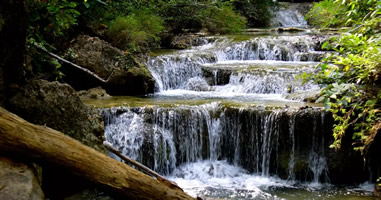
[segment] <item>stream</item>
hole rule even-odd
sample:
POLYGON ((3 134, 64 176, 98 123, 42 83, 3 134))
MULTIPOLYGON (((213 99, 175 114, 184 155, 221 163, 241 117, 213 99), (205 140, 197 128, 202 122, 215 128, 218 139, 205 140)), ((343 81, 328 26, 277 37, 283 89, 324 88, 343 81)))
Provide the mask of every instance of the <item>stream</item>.
POLYGON ((277 14, 278 21, 274 18, 273 26, 299 27, 290 31, 275 28, 261 29, 251 29, 239 35, 215 36, 200 38, 197 46, 184 50, 166 50, 158 51, 145 62, 156 81, 156 92, 148 97, 114 97, 102 100, 89 100, 85 103, 101 108, 105 121, 105 131, 106 139, 127 156, 140 162, 174 181, 189 194, 207 199, 377 199, 372 196, 373 185, 368 183, 349 185, 334 184, 341 179, 331 175, 341 172, 337 166, 337 158, 333 156, 328 146, 332 141, 332 119, 325 113, 322 104, 308 103, 302 100, 319 93, 319 86, 312 83, 303 84, 296 78, 297 74, 316 72, 315 68, 326 52, 320 50, 319 45, 326 36, 335 33, 308 28, 307 24, 296 10, 281 9, 277 14))

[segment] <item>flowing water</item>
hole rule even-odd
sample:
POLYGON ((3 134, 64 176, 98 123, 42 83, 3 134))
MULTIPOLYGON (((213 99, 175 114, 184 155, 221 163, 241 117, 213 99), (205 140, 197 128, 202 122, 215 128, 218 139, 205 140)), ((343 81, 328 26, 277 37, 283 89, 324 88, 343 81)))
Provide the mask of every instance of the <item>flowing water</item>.
MULTIPOLYGON (((326 152, 330 139, 332 122, 319 104, 306 103, 301 100, 311 91, 319 91, 319 86, 312 83, 303 84, 295 77, 299 74, 316 71, 315 67, 324 54, 318 47, 322 37, 309 29, 294 33, 280 33, 262 29, 250 34, 235 36, 206 37, 201 45, 187 50, 179 50, 149 58, 146 63, 156 82, 156 92, 152 95, 144 98, 132 97, 116 97, 100 101, 86 102, 102 108, 105 121, 106 139, 126 155, 138 161, 173 180, 189 194, 207 199, 372 199, 371 194, 372 186, 369 184, 341 187, 330 184, 330 167, 333 161, 326 152), (290 94, 300 94, 297 99, 290 94)), ((307 25, 299 13, 281 8, 274 23, 278 25, 303 27, 307 25)))

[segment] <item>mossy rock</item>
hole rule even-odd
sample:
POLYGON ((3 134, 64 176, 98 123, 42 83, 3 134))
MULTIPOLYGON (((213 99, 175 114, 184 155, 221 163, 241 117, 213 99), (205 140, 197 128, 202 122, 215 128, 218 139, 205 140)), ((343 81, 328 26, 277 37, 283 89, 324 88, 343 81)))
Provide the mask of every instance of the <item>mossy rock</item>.
POLYGON ((99 86, 103 86, 110 95, 143 95, 154 92, 155 82, 147 67, 136 60, 133 55, 114 47, 107 42, 96 37, 92 37, 85 35, 79 35, 72 43, 69 49, 71 53, 66 56, 69 59, 80 66, 89 70, 105 80, 107 80, 106 84, 94 82, 95 83, 89 83, 89 78, 85 78, 77 72, 63 69, 65 74, 65 81, 72 85, 75 89, 79 90, 88 89, 99 86))
POLYGON ((50 82, 43 80, 31 80, 25 85, 19 88, 15 95, 8 100, 8 109, 23 118, 32 123, 41 125, 45 125, 49 127, 62 132, 81 142, 102 152, 106 152, 105 148, 103 147, 104 131, 103 119, 97 110, 83 104, 75 90, 68 85, 57 82, 50 82))

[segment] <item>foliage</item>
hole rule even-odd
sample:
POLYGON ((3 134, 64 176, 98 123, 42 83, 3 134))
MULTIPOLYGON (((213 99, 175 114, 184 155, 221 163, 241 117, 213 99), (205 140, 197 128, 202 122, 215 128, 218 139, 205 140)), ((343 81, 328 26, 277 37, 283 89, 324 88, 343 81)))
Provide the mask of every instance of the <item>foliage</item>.
POLYGON ((231 0, 232 4, 233 5, 235 10, 239 12, 242 16, 246 17, 248 22, 248 25, 254 27, 261 27, 269 25, 271 17, 272 17, 271 10, 276 4, 271 0, 249 0, 251 1, 243 0, 231 0))
POLYGON ((65 34, 72 26, 77 24, 77 19, 80 14, 76 9, 77 3, 73 1, 65 0, 26 0, 29 15, 28 38, 33 38, 37 42, 42 42, 46 41, 50 43, 54 42, 64 36, 65 34))
POLYGON ((62 74, 58 69, 62 66, 58 61, 40 53, 34 49, 34 44, 50 50, 55 50, 54 45, 58 46, 62 41, 66 40, 67 33, 73 26, 78 24, 77 18, 81 15, 80 14, 77 9, 78 3, 74 1, 66 0, 27 0, 26 4, 28 12, 28 27, 27 31, 28 35, 27 38, 29 50, 29 55, 32 59, 31 64, 33 68, 31 73, 45 73, 48 79, 56 80, 62 78, 62 74))
POLYGON ((380 1, 376 0, 324 0, 317 3, 315 3, 313 8, 309 12, 306 17, 311 25, 326 27, 351 26, 356 24, 369 18, 369 14, 376 9, 380 5, 380 1))
POLYGON ((206 9, 206 11, 202 13, 203 18, 208 19, 203 21, 203 27, 207 29, 209 32, 214 33, 220 33, 225 34, 230 33, 234 33, 238 32, 246 27, 246 19, 233 11, 233 8, 231 4, 227 3, 224 3, 220 8, 218 7, 213 7, 206 9))
POLYGON ((204 28, 210 32, 215 33, 228 33, 240 31, 243 28, 245 28, 246 20, 234 11, 233 12, 233 7, 230 2, 216 1, 205 0, 201 1, 191 0, 175 0, 164 3, 159 7, 155 7, 158 13, 165 21, 166 26, 171 32, 175 33, 184 32, 182 31, 196 32, 204 28))
POLYGON ((335 3, 335 0, 324 0, 322 1, 314 4, 313 8, 310 10, 306 16, 306 18, 310 24, 314 26, 329 27, 334 27, 343 25, 345 22, 343 16, 347 8, 343 5, 335 3))
MULTIPOLYGON (((324 87, 318 102, 324 102, 326 109, 332 113, 336 123, 333 130, 333 135, 335 140, 331 147, 338 149, 341 147, 341 142, 344 136, 349 130, 353 131, 354 148, 361 151, 362 153, 366 153, 367 149, 381 129, 381 93, 380 89, 381 61, 381 2, 374 0, 354 0, 350 1, 340 0, 332 1, 332 6, 341 6, 345 7, 344 12, 346 24, 351 23, 353 28, 348 32, 343 34, 338 38, 334 38, 330 41, 325 42, 322 46, 323 49, 334 50, 334 53, 328 55, 320 65, 321 71, 317 74, 305 77, 309 77, 324 87)), ((320 25, 327 24, 327 22, 320 25)))
POLYGON ((152 14, 148 11, 136 11, 132 14, 124 17, 117 17, 110 25, 108 32, 108 36, 114 45, 122 49, 128 49, 134 51, 140 51, 144 48, 148 47, 152 44, 159 40, 158 34, 164 29, 162 19, 156 15, 152 14))

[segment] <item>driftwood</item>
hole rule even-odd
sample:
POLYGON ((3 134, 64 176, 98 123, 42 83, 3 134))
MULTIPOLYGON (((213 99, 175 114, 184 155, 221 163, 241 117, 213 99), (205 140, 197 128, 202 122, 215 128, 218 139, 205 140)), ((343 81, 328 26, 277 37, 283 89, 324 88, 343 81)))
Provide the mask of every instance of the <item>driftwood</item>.
POLYGON ((101 186, 119 197, 126 199, 174 199, 189 200, 194 199, 182 191, 179 187, 167 182, 160 181, 134 169, 126 164, 113 159, 67 136, 62 133, 44 126, 40 126, 32 124, 7 111, 0 107, 0 153, 15 154, 26 158, 48 163, 52 165, 58 166, 74 174, 101 186))
POLYGON ((109 79, 112 75, 112 72, 110 75, 106 80, 100 77, 96 74, 89 70, 71 62, 55 54, 48 51, 40 46, 36 45, 34 45, 37 49, 45 53, 51 57, 56 59, 60 61, 78 69, 88 74, 96 79, 101 82, 105 84, 107 83, 109 79))

